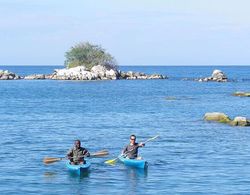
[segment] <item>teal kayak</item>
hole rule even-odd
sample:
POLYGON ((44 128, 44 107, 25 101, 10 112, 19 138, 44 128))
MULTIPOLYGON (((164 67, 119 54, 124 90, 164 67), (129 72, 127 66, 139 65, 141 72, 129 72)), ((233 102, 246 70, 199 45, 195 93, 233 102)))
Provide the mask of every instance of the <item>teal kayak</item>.
POLYGON ((90 161, 89 163, 87 160, 85 164, 75 165, 70 164, 70 162, 67 162, 66 165, 67 169, 72 173, 79 175, 83 174, 84 173, 88 172, 89 169, 91 165, 90 161))
POLYGON ((119 156, 119 160, 125 164, 125 165, 137 168, 141 168, 143 169, 147 168, 148 164, 146 160, 140 159, 141 160, 135 159, 130 159, 123 156, 119 156))

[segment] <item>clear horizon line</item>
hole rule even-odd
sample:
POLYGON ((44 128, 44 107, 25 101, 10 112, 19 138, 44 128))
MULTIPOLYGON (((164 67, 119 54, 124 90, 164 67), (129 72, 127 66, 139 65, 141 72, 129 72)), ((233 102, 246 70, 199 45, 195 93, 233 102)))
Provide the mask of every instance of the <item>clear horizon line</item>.
MULTIPOLYGON (((124 65, 118 65, 118 67, 121 66, 250 66, 250 64, 228 64, 230 65, 222 64, 224 65, 220 64, 200 64, 202 65, 196 64, 178 64, 172 65, 166 64, 168 65, 159 64, 161 65, 155 64, 130 64, 126 65, 122 64, 124 65)), ((0 66, 63 66, 65 65, 61 65, 55 64, 56 65, 46 64, 24 64, 26 65, 20 64, 0 64, 0 66)))

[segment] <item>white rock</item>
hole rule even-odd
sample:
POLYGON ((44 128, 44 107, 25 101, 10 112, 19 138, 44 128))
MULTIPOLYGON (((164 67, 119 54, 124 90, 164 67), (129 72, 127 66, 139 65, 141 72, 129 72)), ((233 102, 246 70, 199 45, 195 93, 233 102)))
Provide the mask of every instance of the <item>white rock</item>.
POLYGON ((235 117, 234 120, 235 121, 247 122, 247 118, 245 117, 237 116, 239 117, 235 117))
POLYGON ((100 65, 96 65, 98 66, 95 66, 91 68, 91 72, 96 74, 102 78, 102 77, 106 77, 106 72, 108 71, 106 67, 100 65))
POLYGON ((214 70, 212 74, 212 78, 217 78, 215 79, 223 78, 227 78, 225 74, 220 70, 214 70))

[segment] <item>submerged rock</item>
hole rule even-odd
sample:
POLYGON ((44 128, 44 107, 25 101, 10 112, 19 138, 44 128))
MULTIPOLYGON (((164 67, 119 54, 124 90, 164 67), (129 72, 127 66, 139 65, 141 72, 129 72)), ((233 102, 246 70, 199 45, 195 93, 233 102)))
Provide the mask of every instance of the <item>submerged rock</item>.
POLYGON ((169 96, 165 97, 165 101, 166 100, 170 101, 177 100, 177 98, 173 96, 169 96))

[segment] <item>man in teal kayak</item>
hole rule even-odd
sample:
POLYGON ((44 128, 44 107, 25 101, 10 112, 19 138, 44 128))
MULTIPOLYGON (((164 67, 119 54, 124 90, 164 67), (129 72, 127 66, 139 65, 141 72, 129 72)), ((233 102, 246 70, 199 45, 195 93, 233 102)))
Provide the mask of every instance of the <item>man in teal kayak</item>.
POLYGON ((86 155, 86 157, 90 156, 90 154, 86 148, 82 147, 81 146, 81 141, 79 140, 75 140, 74 145, 74 147, 68 151, 67 156, 70 161, 71 164, 76 165, 81 164, 85 164, 85 162, 84 158, 86 155))
POLYGON ((130 141, 129 145, 128 145, 123 149, 122 154, 123 155, 130 159, 138 159, 138 149, 139 147, 143 147, 146 145, 143 143, 136 143, 136 137, 135 135, 131 135, 130 137, 130 141))

